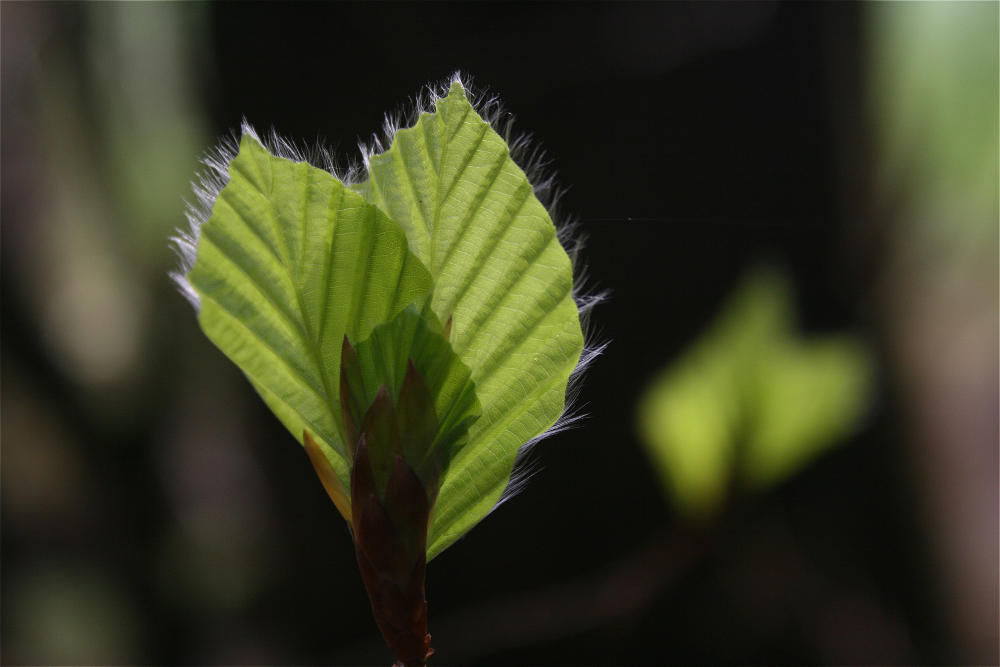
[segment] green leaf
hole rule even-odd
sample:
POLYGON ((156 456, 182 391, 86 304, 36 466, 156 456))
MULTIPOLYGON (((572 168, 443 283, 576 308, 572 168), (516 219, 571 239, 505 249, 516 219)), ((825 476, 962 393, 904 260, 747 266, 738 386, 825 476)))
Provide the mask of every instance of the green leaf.
POLYGON ((216 199, 209 219, 200 227, 196 262, 186 278, 200 298, 199 322, 207 336, 241 368, 260 395, 299 442, 308 429, 346 488, 350 488, 347 450, 342 436, 339 397, 339 369, 344 335, 355 341, 367 338, 378 325, 388 321, 412 304, 423 305, 431 291, 431 275, 410 252, 403 232, 381 212, 328 173, 307 164, 272 156, 252 135, 244 134, 237 155, 228 166, 229 180, 216 199))
POLYGON ((640 400, 638 411, 639 434, 679 509, 694 517, 708 517, 718 510, 734 481, 753 489, 762 489, 782 481, 850 432, 866 409, 871 391, 874 364, 862 343, 843 335, 803 341, 795 336, 788 283, 774 271, 756 271, 740 286, 709 330, 674 364, 654 379, 640 400))
POLYGON ((428 539, 428 558, 434 557, 492 510, 507 485, 519 448, 551 427, 563 412, 568 379, 581 356, 583 340, 578 311, 572 295, 572 263, 557 239, 555 227, 524 173, 511 158, 507 144, 474 109, 460 83, 453 84, 448 95, 437 101, 435 112, 422 114, 414 126, 397 132, 389 149, 369 159, 370 179, 356 189, 405 230, 412 251, 430 271, 434 281, 432 308, 442 321, 452 318, 451 342, 457 355, 469 367, 483 413, 470 429, 468 442, 449 464, 432 516, 428 539))

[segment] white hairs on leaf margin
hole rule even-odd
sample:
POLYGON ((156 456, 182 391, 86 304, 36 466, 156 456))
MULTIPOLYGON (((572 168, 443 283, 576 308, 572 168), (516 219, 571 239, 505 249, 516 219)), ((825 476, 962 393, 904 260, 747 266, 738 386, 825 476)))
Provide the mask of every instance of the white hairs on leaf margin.
POLYGON ((333 153, 322 145, 306 148, 280 136, 273 130, 263 139, 244 118, 239 137, 234 133, 225 137, 200 160, 203 166, 192 186, 194 198, 184 203, 188 229, 180 230, 170 239, 179 258, 178 268, 169 275, 196 310, 200 310, 200 298, 187 279, 187 275, 194 266, 201 226, 208 220, 219 194, 228 182, 230 163, 238 154, 240 137, 250 135, 274 155, 297 162, 305 162, 327 171, 346 184, 353 185, 367 180, 370 158, 390 148, 397 130, 414 126, 422 114, 435 112, 437 101, 448 94, 453 83, 460 83, 474 109, 507 143, 510 156, 525 174, 537 198, 547 210, 556 227, 558 239, 571 259, 574 271, 573 296, 578 308, 585 341, 580 358, 569 379, 564 410, 553 426, 520 447, 508 484, 492 511, 519 493, 539 469, 529 456, 535 444, 552 435, 577 426, 586 416, 578 402, 581 379, 586 369, 606 348, 608 342, 599 342, 588 322, 591 309, 607 298, 607 292, 592 292, 587 289, 587 274, 578 256, 585 240, 576 220, 563 216, 559 210, 559 202, 565 190, 559 187, 545 152, 526 134, 514 133, 514 115, 504 109, 498 97, 483 89, 476 89, 471 78, 457 72, 440 83, 427 85, 412 99, 407 111, 386 114, 381 132, 374 135, 369 142, 359 142, 361 160, 339 170, 333 153))
POLYGON ((195 263, 201 227, 209 218, 220 193, 229 181, 229 165, 237 155, 242 136, 250 136, 264 147, 273 155, 296 162, 305 162, 328 172, 346 184, 351 185, 364 179, 362 170, 354 164, 343 170, 337 168, 334 153, 320 144, 307 148, 280 136, 274 129, 263 139, 244 118, 241 125, 240 134, 232 133, 223 137, 216 146, 205 154, 200 161, 202 167, 192 185, 193 199, 185 200, 185 215, 188 222, 188 229, 178 229, 171 241, 179 260, 177 269, 169 274, 183 295, 194 307, 196 311, 200 311, 200 298, 186 277, 195 263))

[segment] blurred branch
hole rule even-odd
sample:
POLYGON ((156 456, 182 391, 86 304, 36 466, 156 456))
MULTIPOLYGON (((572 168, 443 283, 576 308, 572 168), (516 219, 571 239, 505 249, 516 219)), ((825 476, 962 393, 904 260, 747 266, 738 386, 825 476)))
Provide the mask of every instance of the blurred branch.
MULTIPOLYGON (((573 636, 642 613, 674 583, 688 572, 704 549, 704 544, 695 534, 678 530, 657 537, 610 566, 594 573, 538 591, 516 594, 469 606, 436 619, 431 628, 439 654, 449 662, 462 662, 511 649, 526 647, 573 636)), ((378 653, 375 642, 346 651, 344 655, 349 660, 378 653)))

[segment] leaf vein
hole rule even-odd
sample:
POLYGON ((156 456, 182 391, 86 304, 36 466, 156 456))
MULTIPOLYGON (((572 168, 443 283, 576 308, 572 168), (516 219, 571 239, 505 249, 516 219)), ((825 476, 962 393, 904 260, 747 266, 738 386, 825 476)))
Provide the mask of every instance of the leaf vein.
MULTIPOLYGON (((436 267, 444 266, 451 258, 456 248, 467 232, 473 227, 472 222, 482 203, 493 189, 501 171, 507 160, 507 154, 502 154, 488 175, 488 184, 481 187, 473 201, 469 205, 463 218, 458 224, 459 228, 458 232, 448 247, 440 262, 434 263, 436 267)), ((525 202, 527 197, 525 192, 525 202)))
MULTIPOLYGON (((200 291, 202 297, 216 304, 218 308, 224 312, 236 323, 254 338, 284 366, 291 376, 293 380, 297 380, 302 386, 319 399, 323 407, 327 406, 326 398, 300 370, 291 365, 273 345, 259 333, 244 323, 237 314, 230 310, 224 302, 208 292, 200 291)), ((246 369, 241 365, 241 371, 246 369)), ((273 393, 273 389, 267 388, 273 393)))
POLYGON ((264 282, 255 276, 229 253, 214 236, 213 228, 206 225, 202 231, 202 238, 209 244, 216 248, 220 255, 228 261, 235 269, 241 273, 254 288, 281 317, 288 322, 299 341, 308 348, 310 341, 308 335, 303 329, 302 321, 292 312, 282 305, 279 299, 275 298, 265 286, 264 282))
MULTIPOLYGON (((471 163, 488 133, 489 125, 484 122, 480 133, 467 154, 463 159, 451 181, 449 182, 445 192, 438 200, 442 203, 447 200, 455 186, 458 182, 471 163)), ((506 158, 508 154, 505 150, 502 157, 506 158)))
MULTIPOLYGON (((559 312, 558 306, 562 304, 570 290, 567 286, 555 307, 548 311, 542 316, 535 319, 529 327, 516 337, 511 336, 507 339, 505 347, 495 349, 478 370, 476 382, 480 384, 485 383, 498 369, 503 358, 508 358, 519 350, 531 337, 541 325, 559 312)), ((487 329, 486 323, 494 318, 490 317, 483 324, 477 332, 478 333, 487 329)))
POLYGON ((338 188, 339 197, 331 196, 328 208, 327 229, 330 236, 324 268, 321 287, 322 297, 317 340, 323 342, 328 318, 328 309, 330 286, 330 279, 332 271, 332 264, 337 231, 339 224, 339 217, 340 207, 343 202, 345 188, 338 188))
MULTIPOLYGON (((516 205, 505 209, 504 216, 496 221, 495 226, 503 226, 502 231, 490 242, 488 246, 479 253, 477 259, 472 265, 473 267, 485 265, 487 259, 493 252, 502 240, 513 228, 512 222, 524 207, 529 199, 532 192, 531 184, 525 183, 519 190, 520 195, 516 205)), ((471 271, 464 278, 461 288, 451 299, 451 310, 456 309, 461 301, 466 295, 470 287, 481 272, 476 272, 474 277, 471 271)))

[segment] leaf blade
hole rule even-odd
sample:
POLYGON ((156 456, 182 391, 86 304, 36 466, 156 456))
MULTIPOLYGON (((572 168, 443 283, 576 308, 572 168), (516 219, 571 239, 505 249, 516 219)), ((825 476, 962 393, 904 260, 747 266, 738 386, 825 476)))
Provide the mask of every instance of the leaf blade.
POLYGON ((455 83, 433 112, 422 114, 413 127, 397 131, 389 149, 369 159, 370 179, 357 190, 404 228, 415 255, 429 268, 435 283, 431 306, 441 320, 452 319, 451 343, 461 359, 470 369, 484 414, 470 427, 469 441, 446 470, 428 534, 428 559, 434 557, 492 510, 507 484, 519 448, 551 427, 564 411, 566 386, 583 350, 583 336, 572 292, 572 265, 546 209, 535 196, 529 179, 511 158, 507 144, 473 108, 460 83, 455 83))

